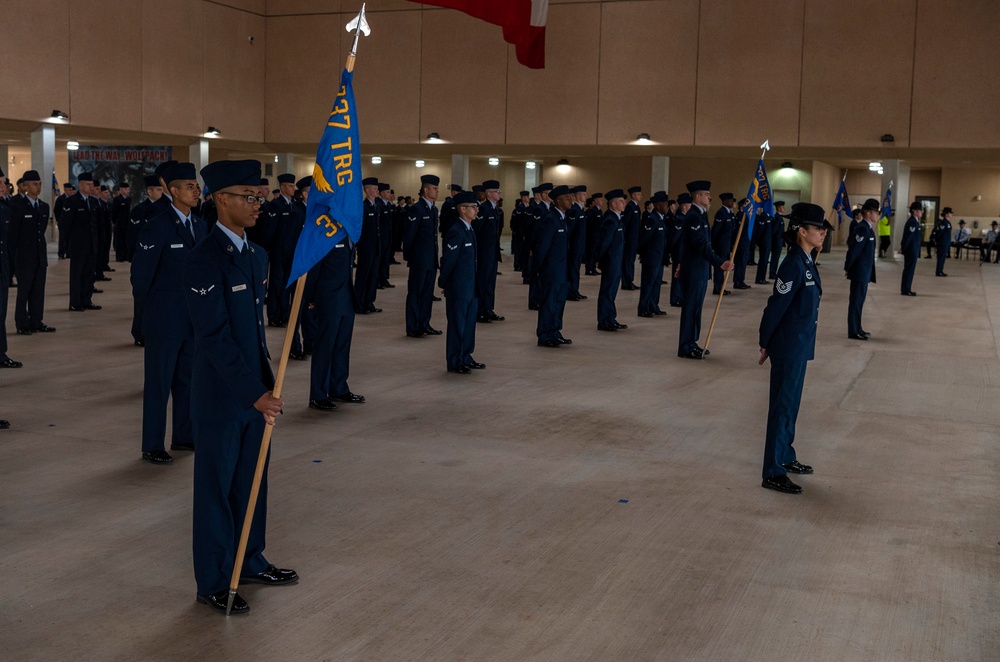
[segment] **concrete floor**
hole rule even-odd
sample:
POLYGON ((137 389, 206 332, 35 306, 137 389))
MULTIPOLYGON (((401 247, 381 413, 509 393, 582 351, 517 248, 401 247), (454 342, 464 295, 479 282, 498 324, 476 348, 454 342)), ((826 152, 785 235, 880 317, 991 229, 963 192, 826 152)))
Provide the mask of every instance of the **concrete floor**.
MULTIPOLYGON (((358 316, 350 385, 369 402, 327 414, 307 409, 308 364, 292 362, 285 388, 286 412, 275 431, 270 476, 268 557, 303 577, 295 587, 241 587, 252 614, 227 619, 196 604, 190 549, 192 455, 177 453, 172 467, 151 466, 138 459, 143 351, 131 345, 127 265, 118 265, 97 312, 67 312, 67 261, 52 261, 46 320, 58 333, 10 337, 10 356, 26 363, 22 370, 0 370, 0 415, 14 424, 0 435, 0 596, 0 643, 7 660, 186 660, 211 656, 228 660, 1000 660, 998 477, 1000 266, 949 260, 947 279, 934 278, 932 260, 920 259, 913 299, 898 295, 900 263, 882 260, 866 309, 867 344, 846 338, 847 289, 839 251, 821 258, 824 287, 816 361, 809 366, 796 446, 800 459, 817 467, 800 497, 762 490, 759 479, 769 370, 757 366, 756 330, 769 288, 759 287, 726 298, 706 362, 675 358, 678 317, 636 318, 637 291, 618 294, 619 319, 631 328, 613 335, 596 331, 597 278, 582 279, 587 301, 567 304, 564 329, 573 346, 552 351, 534 346, 535 314, 526 310, 526 289, 503 263, 496 308, 508 321, 478 327, 476 359, 489 367, 466 377, 445 373, 444 337, 415 340, 404 337, 405 268, 393 267, 394 289, 379 292, 380 315, 358 316)), ((268 342, 277 357, 282 334, 270 328, 268 342)), ((436 304, 432 324, 445 329, 443 304, 436 304)))

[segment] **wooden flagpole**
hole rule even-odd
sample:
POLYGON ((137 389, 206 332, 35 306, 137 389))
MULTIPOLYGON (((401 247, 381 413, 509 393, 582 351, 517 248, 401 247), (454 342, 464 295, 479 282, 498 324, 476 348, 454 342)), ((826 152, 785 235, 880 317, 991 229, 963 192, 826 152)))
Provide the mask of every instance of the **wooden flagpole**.
MULTIPOLYGON (((232 607, 238 588, 250 530, 257 503, 264 470, 274 427, 272 423, 265 426, 248 503, 232 572, 226 611, 226 616, 230 615, 232 607)), ((282 388, 289 358, 289 351, 296 328, 308 273, 297 278, 289 318, 290 322, 286 328, 283 345, 274 387, 272 391, 275 398, 280 398, 282 388)), ((355 30, 355 35, 353 47, 347 58, 345 67, 348 72, 353 72, 360 33, 369 34, 364 5, 356 18, 348 24, 348 30, 355 30)))
MULTIPOLYGON (((708 350, 712 334, 717 320, 725 290, 731 272, 728 271, 724 273, 724 280, 717 301, 714 312, 706 338, 704 349, 708 350)), ((746 221, 746 214, 745 212, 741 221, 736 241, 732 249, 729 261, 734 262, 740 239, 742 238, 742 230, 746 221)), ((762 150, 761 161, 769 149, 769 141, 765 141, 761 146, 762 150)), ((707 350, 702 356, 703 360, 707 354, 707 350)))

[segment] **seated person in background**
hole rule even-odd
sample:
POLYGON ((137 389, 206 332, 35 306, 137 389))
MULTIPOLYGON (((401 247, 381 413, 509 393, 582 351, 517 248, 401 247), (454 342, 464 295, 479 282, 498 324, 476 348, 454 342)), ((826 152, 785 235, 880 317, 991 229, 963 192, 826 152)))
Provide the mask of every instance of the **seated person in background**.
POLYGON ((991 224, 991 229, 987 232, 980 249, 981 256, 981 261, 987 262, 991 261, 990 258, 991 252, 997 251, 997 257, 992 261, 996 262, 1000 261, 1000 245, 997 241, 1000 236, 1000 232, 998 232, 998 222, 994 220, 991 224))
POLYGON ((952 245, 956 251, 955 256, 956 258, 960 257, 961 249, 966 246, 970 237, 970 233, 968 229, 965 228, 965 221, 963 219, 959 221, 959 229, 955 231, 952 240, 952 245))

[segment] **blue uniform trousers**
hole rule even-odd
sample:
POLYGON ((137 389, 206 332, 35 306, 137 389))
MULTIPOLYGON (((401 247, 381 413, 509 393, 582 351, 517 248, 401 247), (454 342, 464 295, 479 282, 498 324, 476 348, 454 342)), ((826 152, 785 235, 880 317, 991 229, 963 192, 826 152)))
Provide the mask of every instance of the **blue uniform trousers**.
POLYGON ((597 310, 598 325, 602 326, 613 325, 617 320, 617 313, 615 301, 622 279, 622 272, 619 264, 612 264, 610 260, 602 260, 600 266, 601 271, 597 310))
POLYGON ((852 279, 850 283, 849 308, 848 315, 848 331, 849 335, 859 335, 863 330, 861 322, 862 312, 866 297, 869 284, 868 279, 852 279))
POLYGON ((426 269, 411 268, 408 275, 408 288, 406 300, 406 329, 407 333, 421 332, 430 326, 431 309, 433 301, 436 269, 432 268, 426 269))
POLYGON ((651 264, 647 262, 642 262, 641 273, 640 294, 638 306, 638 314, 652 313, 660 311, 659 302, 663 272, 663 268, 662 259, 654 261, 657 264, 651 264))
POLYGON ((746 271, 747 264, 749 257, 749 249, 741 238, 741 242, 737 249, 734 263, 733 284, 745 285, 746 271))
POLYGON ((379 279, 379 270, 378 256, 365 251, 358 251, 354 285, 356 297, 361 311, 369 310, 374 307, 379 279))
POLYGON ((461 298, 453 296, 445 296, 447 323, 446 361, 448 369, 453 370, 466 365, 474 361, 472 356, 475 346, 476 319, 479 306, 477 298, 461 298))
POLYGON ((316 314, 317 334, 313 349, 311 368, 310 391, 310 400, 320 400, 349 393, 350 389, 348 385, 350 354, 355 318, 353 314, 343 315, 325 311, 321 308, 321 303, 317 302, 316 314))
POLYGON ((685 281, 683 286, 684 290, 684 296, 681 308, 678 351, 679 355, 687 354, 698 347, 697 342, 700 336, 702 310, 707 288, 707 280, 700 278, 685 281))
POLYGON ((762 283, 767 280, 770 248, 765 241, 759 247, 760 254, 758 260, 755 281, 757 283, 762 283))
MULTIPOLYGON (((261 443, 265 423, 262 414, 252 407, 234 416, 222 415, 212 419, 195 420, 192 427, 199 442, 194 464, 193 517, 193 555, 197 592, 203 595, 215 593, 228 589, 261 443)), ((266 466, 251 527, 242 571, 244 575, 257 574, 270 565, 264 557, 267 493, 267 471, 266 466)))
POLYGON ((912 285, 915 268, 917 261, 919 258, 919 251, 914 255, 904 255, 904 264, 901 281, 901 293, 905 294, 912 290, 912 285))
POLYGON ((171 440, 173 444, 194 445, 191 418, 191 383, 194 355, 194 339, 161 338, 147 335, 144 351, 144 375, 142 437, 142 452, 165 450, 166 412, 169 398, 173 396, 171 440))
POLYGON ((562 321, 568 290, 568 281, 564 278, 557 281, 551 281, 543 275, 538 275, 539 311, 536 333, 538 339, 542 341, 555 340, 561 338, 562 321))
POLYGON ((939 244, 937 247, 936 275, 940 275, 944 273, 944 266, 950 250, 950 245, 943 246, 939 244))
POLYGON ((529 307, 538 307, 540 304, 540 296, 538 279, 538 275, 535 271, 537 267, 537 260, 533 255, 529 257, 529 292, 528 297, 529 307))
POLYGON ((713 281, 713 291, 716 295, 722 290, 725 276, 725 272, 721 268, 713 267, 713 275, 712 273, 713 281))
POLYGON ((670 301, 671 305, 682 305, 684 300, 682 283, 679 278, 673 276, 670 286, 670 301))
POLYGON ((91 251, 77 251, 70 256, 69 302, 71 307, 80 307, 91 305, 94 285, 96 264, 96 255, 91 251))
POLYGON ((287 272, 281 256, 277 254, 279 249, 274 249, 271 254, 275 257, 270 262, 270 271, 268 279, 267 304, 267 310, 268 322, 272 324, 279 324, 290 323, 289 319, 291 304, 292 288, 286 288, 287 272))
POLYGON ((797 459, 793 446, 796 419, 799 411, 807 364, 807 360, 795 359, 777 359, 771 357, 770 387, 768 415, 762 473, 763 478, 786 475, 786 471, 782 465, 792 463, 797 459))
POLYGON ((24 269, 17 271, 17 279, 18 285, 15 306, 15 325, 17 329, 38 330, 42 323, 47 268, 43 266, 30 270, 24 269))
POLYGON ((777 272, 780 261, 780 257, 784 243, 781 235, 772 237, 769 261, 770 265, 769 269, 771 280, 777 277, 777 272))
POLYGON ((494 256, 492 259, 488 258, 480 262, 476 274, 478 316, 483 317, 488 317, 494 315, 495 298, 498 263, 494 256))

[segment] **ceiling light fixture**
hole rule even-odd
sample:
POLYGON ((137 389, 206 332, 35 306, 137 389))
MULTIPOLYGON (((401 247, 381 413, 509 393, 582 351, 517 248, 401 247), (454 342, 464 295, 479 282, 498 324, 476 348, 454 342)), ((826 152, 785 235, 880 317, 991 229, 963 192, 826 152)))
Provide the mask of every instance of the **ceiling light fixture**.
POLYGON ((79 142, 75 141, 68 141, 67 146, 67 150, 71 151, 75 151, 79 149, 80 146, 79 142))
POLYGON ((382 162, 382 157, 377 155, 375 155, 371 157, 371 163, 375 165, 381 164, 382 162))
POLYGON ((784 161, 779 167, 783 169, 788 168, 790 169, 794 167, 791 161, 784 161))
POLYGON ((527 161, 525 165, 526 170, 527 169, 532 170, 536 169, 537 165, 536 162, 532 161, 527 161))
POLYGON ((428 134, 426 141, 430 143, 438 143, 443 142, 438 133, 434 132, 428 134))
POLYGON ((54 109, 50 116, 50 121, 59 122, 65 122, 69 120, 69 116, 61 110, 54 109))
POLYGON ((488 161, 489 165, 494 166, 498 166, 500 162, 499 158, 494 156, 493 157, 489 157, 488 161))
POLYGON ((636 143, 644 145, 653 144, 648 133, 639 133, 636 138, 636 143))
POLYGON ((425 161, 421 159, 419 159, 415 161, 415 166, 418 168, 423 168, 425 165, 425 161))
POLYGON ((204 133, 205 137, 216 137, 222 134, 216 127, 209 126, 205 134, 204 133))

